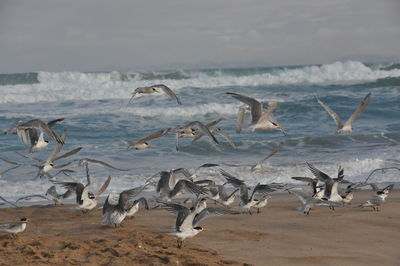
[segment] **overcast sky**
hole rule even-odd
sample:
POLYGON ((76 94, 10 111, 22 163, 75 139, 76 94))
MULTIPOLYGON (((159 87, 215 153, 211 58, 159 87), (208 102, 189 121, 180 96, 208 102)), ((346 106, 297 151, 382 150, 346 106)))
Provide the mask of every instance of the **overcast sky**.
POLYGON ((198 0, 63 0, 0 0, 0 73, 8 73, 34 71, 88 71, 169 69, 182 68, 263 66, 323 63, 349 59, 369 61, 380 61, 400 60, 400 0, 198 0))

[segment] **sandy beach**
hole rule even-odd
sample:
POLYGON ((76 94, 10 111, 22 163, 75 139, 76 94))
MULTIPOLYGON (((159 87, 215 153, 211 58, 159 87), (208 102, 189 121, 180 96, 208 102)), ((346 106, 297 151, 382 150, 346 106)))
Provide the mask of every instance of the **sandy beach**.
POLYGON ((272 196, 268 207, 262 209, 260 214, 210 217, 200 224, 208 230, 186 241, 182 249, 177 249, 175 238, 167 234, 172 231, 175 217, 164 210, 157 209, 139 212, 135 218, 125 220, 122 227, 118 228, 105 227, 101 225, 101 209, 87 214, 80 214, 73 205, 53 206, 36 206, 0 209, 2 222, 27 217, 33 221, 17 239, 12 239, 8 234, 0 233, 0 265, 7 265, 195 265, 241 265, 245 264, 258 265, 398 265, 400 257, 400 193, 397 189, 391 193, 380 212, 360 208, 356 206, 370 197, 372 191, 363 191, 356 193, 352 205, 332 211, 325 207, 317 207, 307 216, 295 210, 299 204, 293 195, 281 194, 272 196))

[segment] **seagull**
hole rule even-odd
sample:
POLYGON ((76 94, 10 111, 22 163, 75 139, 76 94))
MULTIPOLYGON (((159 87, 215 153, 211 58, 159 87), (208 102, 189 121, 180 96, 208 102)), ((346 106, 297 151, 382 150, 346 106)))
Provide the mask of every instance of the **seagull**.
POLYGON ((143 187, 138 187, 123 191, 119 194, 118 203, 114 205, 109 202, 109 197, 108 195, 103 206, 103 210, 102 211, 103 215, 102 224, 107 225, 113 225, 116 227, 120 226, 122 222, 126 216, 128 211, 132 208, 134 204, 132 199, 137 196, 141 192, 142 192, 145 186, 141 186, 143 187))
POLYGON ((39 130, 43 133, 47 135, 55 140, 60 144, 64 144, 64 142, 49 125, 41 120, 37 119, 36 119, 25 122, 19 123, 17 126, 17 134, 19 137, 25 144, 29 144, 28 136, 26 135, 31 134, 33 134, 33 130, 39 130))
POLYGON ((133 201, 133 204, 131 208, 127 210, 126 217, 130 218, 132 219, 139 209, 139 205, 141 204, 144 205, 145 209, 148 210, 149 210, 149 208, 147 200, 143 197, 142 197, 138 199, 133 201))
POLYGON ((73 189, 69 189, 65 192, 61 194, 57 193, 56 187, 53 185, 47 190, 46 195, 47 197, 47 195, 51 196, 53 201, 55 205, 62 204, 62 201, 70 196, 74 191, 73 189))
MULTIPOLYGON (((284 128, 280 126, 275 118, 272 113, 277 107, 277 102, 270 102, 267 110, 265 112, 261 103, 253 98, 239 94, 235 93, 227 92, 226 94, 230 95, 236 99, 248 105, 251 109, 252 120, 251 124, 247 128, 247 130, 255 131, 256 130, 269 130, 276 129, 281 131, 285 136, 286 134, 284 128)), ((245 108, 242 107, 239 112, 239 116, 237 121, 236 130, 240 132, 242 125, 238 124, 244 121, 245 108)))
POLYGON ((53 183, 61 185, 65 188, 69 190, 75 190, 76 196, 76 201, 78 205, 78 209, 85 213, 94 209, 97 205, 97 201, 102 193, 106 190, 111 181, 111 176, 109 176, 99 190, 94 194, 90 192, 88 188, 91 183, 88 167, 86 167, 87 184, 83 185, 82 183, 76 182, 69 182, 53 181, 53 183))
POLYGON ((223 170, 221 170, 221 174, 226 178, 227 182, 228 183, 232 184, 234 187, 239 188, 240 195, 239 199, 240 197, 239 209, 241 213, 247 212, 250 214, 252 214, 250 209, 258 202, 255 200, 255 196, 257 193, 265 195, 276 190, 271 187, 272 186, 266 185, 262 185, 259 183, 254 187, 252 192, 250 196, 249 195, 249 189, 245 182, 230 174, 223 170))
POLYGON ((253 172, 257 170, 264 170, 263 166, 262 166, 264 162, 270 158, 278 152, 280 148, 279 144, 276 148, 267 155, 260 160, 255 164, 238 164, 222 163, 225 165, 231 167, 242 167, 249 166, 252 173, 253 172))
MULTIPOLYGON (((205 125, 210 131, 213 135, 218 134, 220 135, 227 140, 227 141, 233 148, 237 148, 236 147, 230 136, 219 128, 214 128, 214 126, 224 119, 221 118, 220 119, 213 121, 205 125)), ((197 133, 194 137, 193 141, 191 142, 195 142, 197 141, 205 135, 201 133, 197 133)))
POLYGON ((322 198, 320 199, 325 200, 327 200, 333 202, 343 202, 343 197, 339 194, 338 190, 338 186, 339 182, 342 182, 344 177, 344 169, 340 167, 339 168, 338 173, 338 177, 334 179, 329 176, 316 168, 312 165, 307 162, 307 164, 310 170, 316 178, 325 183, 324 194, 322 198))
POLYGON ((61 142, 56 144, 52 152, 46 160, 46 161, 33 157, 29 157, 19 153, 18 154, 26 158, 33 159, 38 161, 41 163, 38 165, 32 165, 39 168, 39 171, 37 175, 38 176, 42 177, 43 175, 47 175, 51 180, 55 176, 51 176, 48 172, 54 168, 62 168, 72 163, 72 161, 69 162, 61 165, 55 165, 54 162, 60 159, 62 159, 73 155, 80 151, 83 147, 79 147, 74 149, 59 156, 56 156, 61 150, 63 148, 64 142, 66 138, 66 130, 64 130, 60 138, 61 142))
POLYGON ((311 209, 315 206, 329 206, 329 208, 339 207, 344 205, 337 202, 333 202, 316 198, 314 197, 307 197, 299 194, 295 192, 291 192, 289 189, 288 192, 295 195, 300 201, 303 205, 299 206, 297 209, 305 214, 309 215, 311 209))
POLYGON ((379 211, 379 207, 384 203, 386 198, 394 187, 394 184, 391 184, 382 189, 379 188, 376 184, 372 183, 368 184, 370 185, 375 193, 372 198, 368 200, 364 203, 359 206, 364 207, 372 207, 373 209, 374 210, 379 211))
POLYGON ((360 105, 359 106, 355 111, 348 119, 343 125, 343 123, 340 118, 332 109, 317 98, 316 98, 318 103, 323 107, 334 120, 337 126, 337 129, 335 133, 338 134, 344 132, 351 132, 353 131, 352 124, 357 117, 363 112, 369 103, 371 97, 371 93, 368 93, 364 98, 360 105))
POLYGON ((271 197, 271 196, 267 194, 265 195, 263 194, 262 196, 254 197, 255 204, 251 207, 256 208, 257 208, 257 213, 260 213, 260 208, 266 207, 268 203, 268 201, 271 197))
POLYGON ((22 232, 26 229, 27 223, 31 222, 26 218, 24 217, 25 218, 21 218, 19 221, 11 223, 6 223, 0 224, 0 232, 5 232, 10 233, 12 238, 14 238, 18 237, 17 233, 18 234, 22 232))
POLYGON ((6 203, 14 207, 18 208, 19 206, 16 205, 7 200, 1 196, 0 195, 0 200, 1 200, 6 203))
POLYGON ((320 181, 318 178, 302 177, 291 177, 292 179, 309 183, 312 189, 312 197, 320 199, 324 196, 324 191, 323 186, 324 188, 324 182, 320 181))
POLYGON ((176 150, 179 150, 178 143, 178 139, 181 138, 192 138, 196 137, 198 134, 197 129, 198 130, 210 138, 216 143, 219 144, 218 140, 215 137, 210 131, 207 126, 202 123, 198 121, 193 121, 183 126, 176 128, 176 150), (192 127, 196 127, 197 131, 195 128, 192 127))
POLYGON ((163 84, 157 84, 155 85, 154 85, 146 87, 139 87, 135 89, 132 93, 132 95, 128 103, 128 106, 132 101, 133 99, 136 94, 149 94, 158 93, 160 92, 156 89, 158 88, 162 89, 164 93, 165 93, 179 104, 181 104, 181 102, 179 98, 176 95, 170 88, 163 84))
POLYGON ((149 148, 151 146, 146 142, 152 139, 158 138, 167 134, 170 130, 169 128, 167 129, 158 131, 144 138, 143 138, 136 142, 129 139, 123 138, 119 138, 119 139, 128 144, 127 150, 133 149, 138 150, 149 148))
POLYGON ((175 226, 175 232, 171 234, 177 237, 177 247, 182 249, 183 242, 186 238, 190 238, 195 236, 202 231, 207 230, 197 225, 199 222, 206 218, 210 216, 217 216, 229 214, 239 214, 236 212, 224 209, 212 207, 202 208, 202 203, 198 201, 193 207, 189 208, 179 204, 159 201, 157 202, 162 205, 164 209, 177 215, 175 226))

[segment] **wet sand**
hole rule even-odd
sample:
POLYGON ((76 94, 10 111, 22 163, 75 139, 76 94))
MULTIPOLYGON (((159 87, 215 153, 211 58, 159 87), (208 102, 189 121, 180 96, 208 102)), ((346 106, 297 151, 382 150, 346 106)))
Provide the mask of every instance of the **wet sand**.
POLYGON ((307 216, 295 210, 299 203, 294 196, 285 194, 275 195, 270 199, 268 207, 262 209, 260 214, 244 214, 231 216, 211 217, 201 222, 202 226, 209 229, 186 241, 182 249, 177 249, 175 237, 166 234, 172 231, 175 220, 174 216, 163 210, 140 211, 135 218, 125 220, 121 228, 106 227, 101 225, 101 209, 87 214, 80 214, 73 205, 53 206, 36 206, 0 209, 0 223, 25 217, 33 221, 17 239, 12 239, 8 234, 0 232, 0 265, 181 265, 242 265, 246 263, 256 265, 399 265, 400 257, 400 192, 396 190, 389 197, 379 212, 356 207, 357 205, 370 197, 373 192, 367 191, 356 192, 352 205, 332 211, 325 207, 317 207, 307 216))

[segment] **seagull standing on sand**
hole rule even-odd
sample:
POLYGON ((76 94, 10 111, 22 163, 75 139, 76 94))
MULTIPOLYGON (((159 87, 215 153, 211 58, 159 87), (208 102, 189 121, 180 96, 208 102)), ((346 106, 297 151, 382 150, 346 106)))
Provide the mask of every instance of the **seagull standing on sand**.
POLYGON ((367 106, 369 102, 371 97, 371 93, 368 93, 364 98, 360 105, 359 106, 355 111, 348 119, 343 125, 343 123, 338 115, 328 106, 320 100, 316 98, 318 102, 328 113, 333 119, 337 125, 337 129, 335 133, 338 134, 344 132, 351 132, 353 131, 352 124, 357 117, 364 111, 367 106))
POLYGON ((76 201, 78 205, 78 209, 85 213, 94 209, 97 205, 97 201, 100 196, 107 188, 111 181, 111 176, 109 176, 96 194, 91 193, 88 188, 91 183, 88 166, 86 165, 87 184, 85 186, 81 183, 77 182, 68 182, 52 181, 56 184, 62 185, 64 187, 69 190, 74 190, 76 194, 76 201))
POLYGON ((10 234, 11 234, 12 238, 15 238, 19 235, 16 235, 24 231, 25 231, 27 224, 29 221, 26 217, 22 218, 19 221, 11 223, 6 223, 0 224, 0 232, 6 232, 10 234))
POLYGON ((375 193, 372 198, 368 200, 364 203, 359 206, 364 207, 372 207, 373 209, 374 210, 379 211, 379 207, 384 203, 386 198, 389 194, 392 189, 393 191, 394 185, 395 184, 391 184, 382 189, 381 189, 375 184, 371 183, 368 185, 370 185, 375 193))

